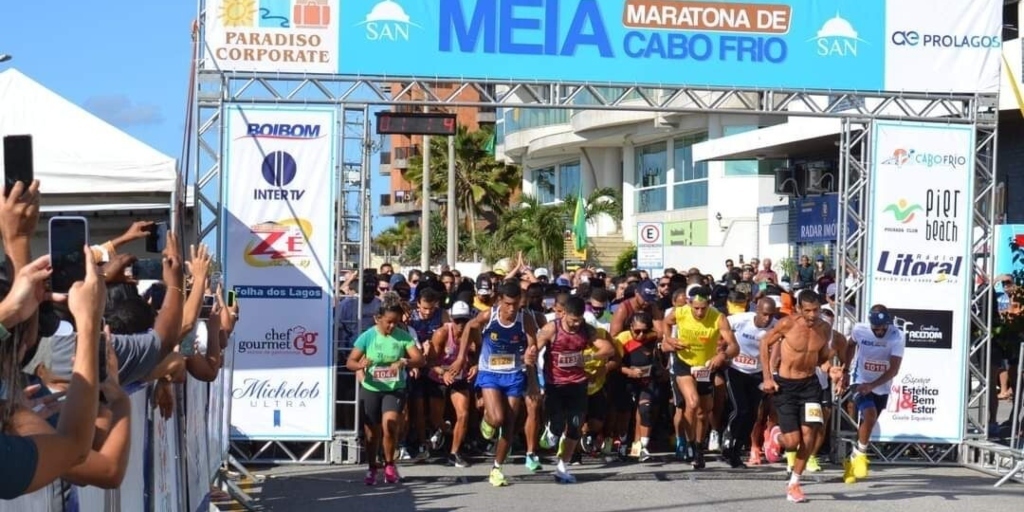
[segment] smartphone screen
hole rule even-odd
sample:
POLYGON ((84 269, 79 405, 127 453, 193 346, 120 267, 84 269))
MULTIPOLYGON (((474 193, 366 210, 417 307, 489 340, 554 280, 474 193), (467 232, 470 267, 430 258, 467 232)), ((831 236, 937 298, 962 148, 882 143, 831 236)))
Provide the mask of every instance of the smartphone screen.
POLYGON ((73 283, 85 279, 86 274, 85 257, 83 252, 84 246, 88 244, 88 224, 86 219, 82 217, 52 217, 49 223, 49 245, 52 271, 51 278, 51 291, 58 293, 65 293, 69 291, 73 283))
POLYGON ((168 224, 165 222, 160 222, 155 224, 151 227, 146 239, 146 251, 150 253, 162 253, 166 245, 166 237, 168 229, 168 224))
POLYGON ((27 187, 34 179, 32 136, 28 135, 10 135, 3 138, 5 183, 4 196, 14 186, 15 182, 20 181, 27 187))
POLYGON ((163 268, 161 259, 152 258, 148 259, 138 260, 132 267, 132 277, 137 280, 161 280, 163 277, 163 268))
POLYGON ((204 295, 202 304, 200 312, 200 319, 208 319, 212 312, 215 302, 215 297, 212 295, 204 295))
POLYGON ((226 306, 230 308, 230 307, 234 307, 235 302, 236 298, 236 292, 232 290, 228 292, 227 297, 227 301, 226 306))
POLYGON ((99 339, 99 356, 98 360, 99 364, 98 382, 103 383, 107 378, 107 358, 106 349, 107 343, 106 334, 101 333, 99 339))

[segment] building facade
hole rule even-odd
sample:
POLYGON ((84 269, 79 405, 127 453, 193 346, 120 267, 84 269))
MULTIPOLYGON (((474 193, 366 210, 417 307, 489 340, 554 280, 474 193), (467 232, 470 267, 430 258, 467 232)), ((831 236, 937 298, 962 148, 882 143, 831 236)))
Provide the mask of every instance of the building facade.
MULTIPOLYGON (((424 156, 423 136, 390 135, 385 138, 380 156, 380 174, 389 177, 389 191, 379 195, 381 216, 394 216, 396 222, 419 222, 423 207, 407 177, 407 172, 413 158, 424 156)), ((496 109, 490 108, 469 108, 460 107, 446 109, 447 112, 454 112, 457 116, 457 123, 472 131, 476 130, 482 125, 494 125, 496 109)), ((455 92, 455 85, 439 83, 431 85, 432 92, 441 97, 447 97, 455 92)), ((467 88, 458 94, 459 101, 479 102, 481 98, 479 92, 471 88, 467 88)), ((423 108, 415 107, 394 107, 397 112, 421 112, 423 108)), ((432 196, 443 195, 448 191, 432 191, 432 196)), ((400 85, 391 85, 395 94, 399 91, 400 85)), ((447 172, 447 169, 439 169, 435 166, 433 172, 447 172)), ((431 208, 437 208, 437 203, 432 201, 431 208)))

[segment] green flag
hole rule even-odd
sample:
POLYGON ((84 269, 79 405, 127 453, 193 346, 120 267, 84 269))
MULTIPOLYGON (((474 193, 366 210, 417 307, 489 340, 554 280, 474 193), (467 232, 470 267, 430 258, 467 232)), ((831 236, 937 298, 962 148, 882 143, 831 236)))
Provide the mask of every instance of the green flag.
POLYGON ((495 156, 495 149, 497 137, 496 131, 492 133, 492 134, 485 147, 487 154, 491 156, 495 156))
POLYGON ((578 252, 582 252, 587 248, 588 242, 584 204, 584 200, 581 186, 577 199, 574 213, 572 233, 573 235, 574 249, 578 252))

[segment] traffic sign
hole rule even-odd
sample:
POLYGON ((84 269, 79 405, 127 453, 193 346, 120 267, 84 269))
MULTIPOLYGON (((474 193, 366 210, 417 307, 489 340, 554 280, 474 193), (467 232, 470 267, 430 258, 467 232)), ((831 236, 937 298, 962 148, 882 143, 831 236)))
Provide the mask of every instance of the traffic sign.
POLYGON ((648 270, 655 270, 664 268, 664 246, 663 223, 657 222, 637 222, 637 264, 638 268, 648 270))

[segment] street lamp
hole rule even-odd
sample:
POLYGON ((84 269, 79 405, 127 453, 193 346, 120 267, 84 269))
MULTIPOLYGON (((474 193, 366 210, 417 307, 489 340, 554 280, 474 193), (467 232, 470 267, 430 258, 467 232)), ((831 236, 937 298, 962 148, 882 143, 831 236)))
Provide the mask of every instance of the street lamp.
POLYGON ((0 63, 6 62, 11 60, 12 58, 13 57, 9 54, 0 54, 0 63))

